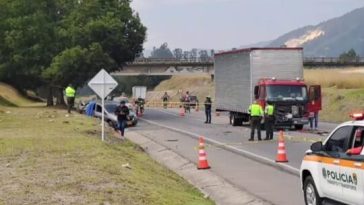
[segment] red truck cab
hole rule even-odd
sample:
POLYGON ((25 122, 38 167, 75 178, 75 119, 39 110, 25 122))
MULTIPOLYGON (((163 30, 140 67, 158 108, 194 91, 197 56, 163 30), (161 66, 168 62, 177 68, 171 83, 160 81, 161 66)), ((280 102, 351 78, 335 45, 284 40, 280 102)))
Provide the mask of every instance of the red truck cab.
POLYGON ((275 106, 275 123, 276 127, 283 127, 290 128, 293 126, 297 129, 302 129, 304 125, 308 123, 308 117, 310 112, 318 111, 321 110, 321 91, 320 86, 307 86, 303 80, 298 78, 293 80, 277 79, 273 78, 266 78, 260 79, 254 89, 254 97, 264 109, 268 102, 275 106))

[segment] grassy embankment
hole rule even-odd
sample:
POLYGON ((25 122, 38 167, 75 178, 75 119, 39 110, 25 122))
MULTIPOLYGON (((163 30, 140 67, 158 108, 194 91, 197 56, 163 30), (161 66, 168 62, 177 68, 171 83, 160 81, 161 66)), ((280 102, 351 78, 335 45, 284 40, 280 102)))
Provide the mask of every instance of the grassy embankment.
POLYGON ((350 120, 349 113, 357 111, 364 111, 364 68, 353 68, 351 69, 323 69, 305 70, 305 73, 304 73, 306 81, 310 84, 319 84, 324 88, 322 89, 323 95, 323 109, 320 114, 320 118, 325 121, 334 122, 341 122, 345 121, 350 120))
POLYGON ((197 96, 200 102, 203 102, 206 96, 210 95, 214 99, 214 87, 210 77, 200 77, 202 76, 197 77, 185 76, 187 77, 179 76, 173 76, 172 78, 161 82, 153 91, 148 93, 147 99, 150 101, 161 102, 161 98, 166 90, 170 96, 172 102, 179 102, 181 94, 179 91, 182 91, 183 95, 187 90, 193 95, 197 96))
MULTIPOLYGON (((348 68, 344 69, 305 69, 304 74, 305 80, 310 84, 318 84, 322 85, 323 99, 323 109, 320 115, 321 120, 332 122, 341 122, 349 119, 349 113, 355 111, 364 110, 364 68, 348 68)), ((156 101, 160 101, 160 97, 163 95, 164 91, 168 91, 173 98, 174 101, 178 101, 179 94, 178 91, 180 89, 184 91, 189 90, 192 95, 197 95, 202 102, 206 95, 210 95, 214 98, 214 90, 213 83, 209 77, 187 77, 175 76, 170 79, 163 82, 155 88, 155 91, 150 93, 148 97, 150 97, 156 101)))
MULTIPOLYGON (((122 142, 114 137, 108 137, 104 144, 100 139, 99 120, 76 114, 66 116, 66 111, 41 107, 32 107, 34 104, 21 97, 13 90, 6 89, 2 86, 0 96, 6 96, 6 102, 23 107, 14 107, 0 105, 0 204, 123 204, 127 205, 140 204, 156 205, 165 204, 214 204, 209 200, 203 198, 202 194, 177 175, 153 161, 137 146, 129 142, 122 142), (125 163, 130 163, 130 168, 122 167, 125 163), (10 101, 16 97, 16 102, 10 101)), ((109 130, 108 136, 112 136, 109 130)))

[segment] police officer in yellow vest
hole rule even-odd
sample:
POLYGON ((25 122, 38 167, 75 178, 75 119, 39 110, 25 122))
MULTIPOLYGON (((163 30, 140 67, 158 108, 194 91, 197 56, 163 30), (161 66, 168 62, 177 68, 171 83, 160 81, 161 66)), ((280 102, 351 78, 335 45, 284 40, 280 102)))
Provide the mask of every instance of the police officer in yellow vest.
POLYGON ((267 106, 265 108, 265 117, 264 119, 266 132, 266 136, 265 140, 272 140, 273 138, 273 134, 274 116, 274 106, 270 103, 268 102, 267 106))
POLYGON ((76 91, 72 86, 70 83, 69 86, 65 89, 65 93, 67 100, 68 113, 71 113, 71 109, 73 108, 74 104, 75 97, 76 91))
POLYGON ((250 121, 251 127, 251 135, 249 141, 254 141, 254 134, 256 128, 257 130, 258 134, 258 138, 259 142, 261 139, 261 120, 264 115, 264 113, 262 107, 256 102, 258 101, 254 101, 249 107, 249 110, 251 122, 250 121))

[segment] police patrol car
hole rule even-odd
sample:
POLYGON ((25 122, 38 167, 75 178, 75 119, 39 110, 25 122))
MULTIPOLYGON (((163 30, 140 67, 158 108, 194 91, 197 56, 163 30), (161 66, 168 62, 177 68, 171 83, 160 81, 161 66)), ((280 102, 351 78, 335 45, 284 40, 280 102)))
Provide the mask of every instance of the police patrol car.
POLYGON ((305 203, 308 205, 317 205, 322 204, 323 200, 334 201, 347 204, 358 205, 364 205, 364 122, 364 113, 351 114, 355 121, 349 121, 338 125, 324 142, 316 142, 311 145, 311 149, 307 151, 302 162, 300 173, 305 203))

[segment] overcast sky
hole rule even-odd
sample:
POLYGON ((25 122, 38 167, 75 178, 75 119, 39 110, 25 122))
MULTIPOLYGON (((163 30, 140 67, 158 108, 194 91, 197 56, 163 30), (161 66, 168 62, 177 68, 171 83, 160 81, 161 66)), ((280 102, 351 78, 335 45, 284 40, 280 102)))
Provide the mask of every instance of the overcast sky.
POLYGON ((140 16, 143 23, 147 28, 147 40, 143 48, 150 49, 154 46, 159 47, 163 42, 167 42, 170 48, 182 48, 185 50, 193 48, 218 49, 228 49, 263 41, 272 40, 287 32, 300 27, 308 25, 314 25, 331 18, 340 16, 356 8, 364 7, 364 0, 133 0, 132 7, 140 16))

